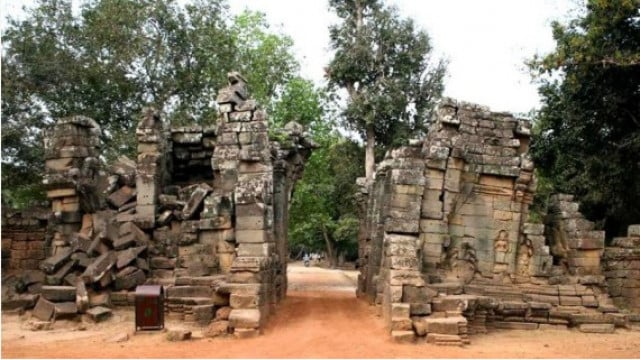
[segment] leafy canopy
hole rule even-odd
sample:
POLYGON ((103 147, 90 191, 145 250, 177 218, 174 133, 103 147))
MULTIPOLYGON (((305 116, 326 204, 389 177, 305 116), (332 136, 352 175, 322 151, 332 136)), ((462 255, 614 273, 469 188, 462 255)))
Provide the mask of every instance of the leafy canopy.
POLYGON ((192 0, 188 2, 168 0, 85 0, 80 5, 80 13, 74 16, 71 0, 38 0, 23 21, 9 19, 9 25, 2 37, 2 185, 3 199, 17 205, 41 193, 39 186, 43 170, 42 131, 57 118, 77 114, 93 117, 102 128, 107 159, 122 154, 133 156, 135 143, 133 129, 143 106, 150 105, 162 110, 171 123, 213 123, 215 119, 215 96, 218 89, 226 84, 226 72, 239 69, 248 78, 252 95, 270 110, 276 106, 286 84, 296 76, 299 67, 292 53, 291 37, 270 30, 264 14, 248 11, 231 18, 225 0, 192 0))
POLYGON ((582 203, 581 210, 589 219, 599 221, 609 236, 625 234, 627 225, 640 221, 640 84, 640 4, 634 0, 588 0, 584 14, 565 25, 555 22, 552 26, 556 47, 554 52, 531 60, 529 65, 539 83, 539 91, 542 97, 543 105, 536 120, 532 152, 541 174, 551 185, 554 191, 574 193, 582 203))
POLYGON ((431 61, 431 46, 429 37, 426 32, 416 28, 413 20, 401 18, 396 8, 384 6, 379 0, 332 0, 328 3, 340 19, 340 23, 330 27, 330 38, 335 54, 327 69, 329 84, 333 90, 345 89, 348 96, 344 115, 344 125, 360 134, 362 138, 366 138, 366 125, 374 125, 376 145, 383 147, 400 144, 409 137, 424 132, 435 100, 442 94, 445 65, 442 61, 435 63, 431 61))

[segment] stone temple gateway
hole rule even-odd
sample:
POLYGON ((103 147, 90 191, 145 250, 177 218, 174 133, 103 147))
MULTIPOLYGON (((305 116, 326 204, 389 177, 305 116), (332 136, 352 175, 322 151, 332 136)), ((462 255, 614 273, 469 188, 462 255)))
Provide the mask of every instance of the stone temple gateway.
MULTIPOLYGON (((237 337, 257 336, 287 290, 287 224, 292 190, 315 146, 298 123, 289 123, 282 129, 269 129, 266 113, 249 97, 245 80, 238 73, 229 73, 229 84, 218 93, 219 118, 215 126, 168 127, 156 110, 146 108, 136 128, 137 160, 122 157, 105 166, 101 160, 100 127, 91 119, 80 116, 59 119, 45 142, 46 172, 45 183, 51 209, 21 212, 2 211, 2 270, 15 275, 3 278, 3 309, 31 309, 34 317, 44 322, 67 317, 85 316, 97 322, 109 315, 111 306, 133 306, 137 284, 164 285, 166 318, 207 327, 208 336, 232 333, 237 337)), ((443 99, 427 137, 390 151, 378 166, 374 181, 360 180, 361 230, 359 236, 359 274, 357 295, 378 308, 393 338, 399 341, 424 341, 445 346, 469 343, 469 335, 487 332, 487 328, 536 329, 571 326, 586 332, 610 332, 640 320, 640 225, 629 226, 628 237, 615 238, 610 246, 605 246, 605 234, 584 218, 570 195, 553 195, 546 219, 533 219, 528 212, 536 190, 533 162, 529 159, 530 124, 507 113, 495 113, 482 106, 443 99)))

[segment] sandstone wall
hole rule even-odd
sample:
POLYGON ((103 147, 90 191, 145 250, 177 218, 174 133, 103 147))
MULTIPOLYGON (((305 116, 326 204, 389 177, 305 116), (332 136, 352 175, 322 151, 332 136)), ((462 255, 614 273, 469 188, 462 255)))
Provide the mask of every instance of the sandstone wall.
POLYGON ((4 207, 2 210, 2 269, 4 273, 25 270, 34 270, 38 269, 40 262, 45 259, 50 244, 47 243, 47 221, 50 213, 44 208, 32 208, 21 211, 13 211, 4 207))
POLYGON ((622 308, 630 310, 640 314, 640 225, 630 225, 627 237, 618 237, 613 239, 612 245, 604 250, 604 269, 609 293, 615 304, 622 308))
POLYGON ((485 331, 487 326, 510 328, 535 329, 542 325, 577 326, 584 331, 613 331, 615 325, 624 326, 629 318, 621 314, 608 296, 600 262, 604 249, 604 232, 594 230, 594 225, 579 213, 579 206, 570 195, 556 195, 551 198, 548 216, 542 222, 530 221, 529 210, 536 188, 534 165, 529 156, 530 123, 506 113, 496 113, 483 106, 444 99, 437 109, 437 116, 425 140, 409 140, 408 145, 390 150, 377 168, 375 180, 369 183, 359 180, 361 186, 362 222, 359 237, 361 262, 358 290, 359 295, 378 305, 394 338, 398 340, 422 340, 442 344, 463 344, 468 342, 468 334, 485 331))

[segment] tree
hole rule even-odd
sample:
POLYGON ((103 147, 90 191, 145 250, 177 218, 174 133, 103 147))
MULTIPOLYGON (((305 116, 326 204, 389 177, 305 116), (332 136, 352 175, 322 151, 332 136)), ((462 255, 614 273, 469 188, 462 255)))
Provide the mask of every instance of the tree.
POLYGON ((626 225, 640 221, 640 62, 640 23, 638 2, 633 0, 588 0, 584 14, 565 25, 556 22, 552 24, 556 48, 552 53, 531 59, 529 65, 540 84, 539 89, 543 104, 536 121, 532 153, 543 177, 547 178, 555 191, 573 193, 582 204, 580 209, 589 219, 597 221, 607 231, 608 237, 626 233, 626 225))
POLYGON ((333 130, 320 137, 316 136, 316 140, 322 146, 314 152, 305 166, 304 176, 297 184, 290 209, 289 234, 292 248, 303 248, 307 251, 319 251, 326 250, 330 266, 335 267, 341 254, 353 259, 357 258, 357 236, 359 221, 356 212, 355 195, 357 190, 355 183, 356 178, 362 175, 362 148, 354 141, 344 137, 333 130))
POLYGON ((445 73, 445 64, 441 61, 433 65, 430 60, 431 45, 427 33, 417 29, 411 19, 402 19, 395 8, 383 6, 380 0, 330 0, 330 6, 341 20, 340 24, 329 27, 331 44, 335 54, 327 69, 330 88, 347 90, 347 104, 343 114, 345 126, 357 132, 366 140, 365 173, 367 178, 373 178, 375 166, 374 152, 376 146, 384 148, 390 145, 396 145, 411 136, 423 133, 435 100, 440 97, 443 87, 442 81, 445 73))
POLYGON ((326 126, 331 124, 323 124, 322 119, 326 114, 326 109, 322 105, 325 100, 326 96, 323 92, 316 88, 311 81, 300 77, 294 77, 283 86, 277 97, 270 115, 271 123, 276 127, 282 127, 287 123, 291 121, 295 121, 306 127, 311 127, 315 132, 319 131, 318 127, 322 125, 326 126))
POLYGON ((150 105, 162 110, 171 123, 214 123, 217 116, 214 102, 217 90, 226 84, 226 72, 233 70, 244 71, 250 82, 252 92, 261 103, 273 108, 285 84, 297 74, 298 65, 292 54, 292 41, 288 36, 271 32, 263 14, 247 11, 232 19, 223 0, 193 0, 185 4, 174 0, 87 0, 80 5, 80 15, 74 16, 70 0, 39 0, 23 21, 9 20, 9 25, 2 37, 2 191, 4 200, 11 200, 15 206, 35 194, 42 194, 40 183, 43 170, 42 129, 51 125, 56 118, 78 114, 93 117, 102 128, 106 159, 112 159, 121 154, 135 155, 133 127, 143 106, 150 105))
POLYGON ((235 44, 236 51, 235 62, 238 71, 246 76, 250 89, 251 96, 257 100, 266 107, 270 114, 283 88, 295 77, 299 69, 299 65, 292 52, 293 40, 287 35, 274 33, 269 31, 269 26, 264 13, 247 10, 234 18, 233 23, 230 29, 230 34, 235 44))
POLYGON ((289 241, 293 252, 326 251, 331 267, 338 265, 338 258, 342 256, 353 259, 357 258, 357 241, 358 221, 354 199, 356 190, 355 179, 361 175, 362 167, 362 148, 356 143, 342 136, 336 131, 335 111, 330 105, 326 90, 315 87, 310 81, 295 77, 282 90, 274 109, 272 119, 276 126, 281 126, 290 121, 295 121, 305 126, 307 132, 320 147, 314 151, 305 166, 303 177, 296 185, 289 213, 289 241))

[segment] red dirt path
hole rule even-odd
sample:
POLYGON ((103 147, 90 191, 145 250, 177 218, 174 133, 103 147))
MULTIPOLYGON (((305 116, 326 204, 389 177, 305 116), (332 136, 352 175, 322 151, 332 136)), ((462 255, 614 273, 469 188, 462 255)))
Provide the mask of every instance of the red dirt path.
MULTIPOLYGON (((640 356, 640 332, 617 329, 615 334, 586 334, 571 330, 529 331, 493 331, 488 334, 471 336, 472 344, 462 348, 436 346, 428 344, 396 344, 391 341, 381 318, 377 316, 375 308, 354 297, 355 272, 294 266, 289 271, 290 292, 268 324, 262 336, 249 339, 217 339, 203 338, 198 330, 194 328, 194 340, 176 343, 166 341, 164 332, 134 333, 132 310, 118 310, 111 320, 99 325, 85 325, 86 330, 79 330, 79 323, 57 322, 53 330, 33 332, 20 327, 25 321, 16 315, 2 315, 2 358, 310 358, 547 358, 636 358, 640 356), (129 332, 129 340, 122 343, 109 343, 104 341, 124 332, 129 332)), ((179 327, 178 323, 167 322, 167 328, 179 327)))

